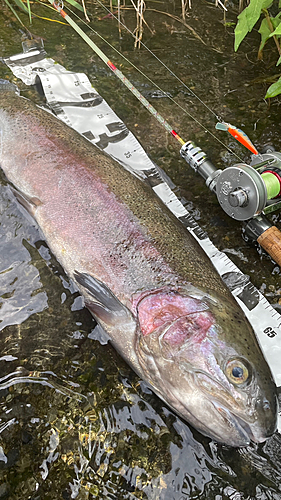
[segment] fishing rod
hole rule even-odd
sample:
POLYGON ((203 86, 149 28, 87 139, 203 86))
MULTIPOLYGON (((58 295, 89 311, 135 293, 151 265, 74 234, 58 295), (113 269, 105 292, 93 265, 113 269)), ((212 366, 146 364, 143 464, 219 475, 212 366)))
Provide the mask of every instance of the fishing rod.
POLYGON ((185 141, 164 118, 113 63, 106 55, 86 34, 77 24, 63 9, 63 3, 52 0, 47 0, 82 38, 111 70, 157 120, 181 145, 180 154, 197 174, 202 176, 207 186, 216 196, 221 207, 231 218, 244 222, 244 238, 248 241, 257 241, 281 267, 281 232, 267 220, 266 215, 281 208, 281 154, 271 148, 264 153, 259 153, 245 133, 228 123, 221 121, 217 123, 216 128, 223 131, 227 131, 252 153, 251 164, 239 163, 222 170, 215 167, 201 148, 195 145, 193 141, 185 141))
MULTIPOLYGON (((222 121, 220 117, 216 114, 214 110, 207 105, 194 91, 183 82, 179 76, 175 73, 151 50, 149 48, 142 40, 137 40, 143 48, 160 64, 165 68, 168 72, 172 76, 194 97, 212 114, 213 114, 217 121, 222 121)), ((171 100, 174 104, 178 104, 170 95, 162 91, 159 86, 154 82, 137 67, 122 54, 98 33, 90 26, 89 26, 92 31, 108 44, 131 65, 144 76, 149 81, 154 85, 160 90, 161 90, 165 96, 171 100)), ((136 35, 118 18, 115 15, 110 9, 99 0, 95 0, 99 5, 101 7, 113 18, 136 40, 136 35)), ((77 18, 81 20, 73 11, 71 11, 77 18)), ((196 121, 194 117, 193 117, 188 113, 191 118, 196 121)), ((217 141, 222 142, 215 136, 214 136, 217 141)), ((88 26, 83 19, 82 21, 86 26, 88 26)), ((186 112, 182 107, 181 109, 186 112)), ((207 133, 210 133, 209 129, 207 133)), ((227 147, 224 143, 223 145, 227 147)))
MULTIPOLYGON (((205 126, 184 107, 173 98, 170 94, 166 92, 137 66, 131 61, 99 33, 90 26, 73 11, 68 7, 66 8, 81 22, 86 25, 89 29, 112 49, 148 81, 160 91, 163 96, 167 98, 184 112, 188 116, 194 121, 206 132, 210 135, 233 155, 240 161, 243 161, 236 152, 235 152, 227 145, 223 142, 205 126)), ((223 120, 189 87, 153 52, 141 41, 140 42, 142 47, 150 53, 174 78, 178 80, 180 84, 208 110, 212 114, 213 114, 217 121, 222 122, 223 120)), ((130 31, 128 27, 124 24, 103 4, 98 0, 95 1, 109 13, 111 13, 113 18, 135 38, 134 33, 130 31)))

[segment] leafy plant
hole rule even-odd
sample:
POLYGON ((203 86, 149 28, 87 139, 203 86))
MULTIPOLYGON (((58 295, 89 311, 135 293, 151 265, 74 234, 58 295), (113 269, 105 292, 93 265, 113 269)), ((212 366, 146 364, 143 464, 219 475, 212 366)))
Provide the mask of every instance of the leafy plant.
MULTIPOLYGON (((29 21, 32 25, 32 17, 34 16, 48 21, 57 22, 61 24, 66 24, 61 21, 40 16, 31 11, 30 0, 12 0, 12 4, 9 0, 4 0, 7 6, 11 11, 14 15, 20 24, 25 27, 28 31, 14 7, 18 7, 21 11, 29 16, 29 21)), ((76 8, 83 12, 85 12, 84 8, 80 4, 74 0, 67 0, 67 2, 76 8)), ((37 0, 39 4, 40 3, 46 7, 56 12, 52 6, 37 0)))
MULTIPOLYGON (((247 34, 252 31, 261 16, 262 18, 259 29, 259 32, 261 36, 261 40, 258 52, 259 59, 262 59, 262 54, 264 46, 270 39, 274 40, 279 56, 278 60, 276 64, 278 66, 281 62, 281 50, 279 42, 281 35, 281 0, 278 3, 279 12, 275 16, 271 16, 268 9, 272 6, 274 0, 250 0, 249 4, 239 15, 237 24, 235 30, 235 50, 236 52, 247 34)), ((276 82, 269 87, 265 97, 268 98, 281 94, 281 76, 276 82)))

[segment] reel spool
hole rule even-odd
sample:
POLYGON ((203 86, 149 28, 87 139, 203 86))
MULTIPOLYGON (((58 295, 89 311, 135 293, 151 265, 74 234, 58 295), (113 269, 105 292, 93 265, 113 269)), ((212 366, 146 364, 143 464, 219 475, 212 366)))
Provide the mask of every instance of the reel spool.
POLYGON ((243 221, 251 218, 257 214, 259 214, 265 206, 267 201, 267 191, 265 183, 260 174, 255 169, 248 165, 244 164, 239 164, 227 168, 220 174, 216 186, 216 194, 219 202, 223 210, 231 217, 237 220, 243 221))
POLYGON ((216 168, 208 158, 205 153, 190 141, 181 146, 181 155, 194 170, 202 176, 210 190, 215 193, 222 208, 233 219, 241 221, 247 221, 243 230, 244 238, 248 241, 257 241, 281 268, 281 232, 266 219, 265 215, 281 208, 281 154, 269 149, 263 154, 253 154, 251 166, 243 163, 228 167, 222 171, 216 168))
POLYGON ((229 167, 222 171, 217 179, 216 186, 216 194, 219 202, 223 210, 231 217, 236 220, 245 221, 250 219, 260 214, 261 212, 266 213, 270 212, 280 207, 281 203, 278 199, 281 195, 281 153, 270 152, 262 155, 253 156, 252 166, 245 164, 239 164, 229 167))
POLYGON ((281 208, 281 154, 274 151, 269 151, 261 155, 253 155, 252 160, 252 166, 241 164, 226 168, 218 177, 216 185, 216 194, 219 202, 224 211, 231 217, 238 220, 247 222, 244 228, 244 238, 247 240, 257 241, 262 247, 275 261, 281 267, 281 234, 277 227, 270 224, 264 215, 281 208))

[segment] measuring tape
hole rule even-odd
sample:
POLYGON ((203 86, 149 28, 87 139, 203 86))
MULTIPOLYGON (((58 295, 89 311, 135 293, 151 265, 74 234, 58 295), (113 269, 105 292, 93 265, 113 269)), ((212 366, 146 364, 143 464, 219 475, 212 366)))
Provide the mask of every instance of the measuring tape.
POLYGON ((26 52, 3 59, 15 75, 28 85, 34 85, 40 81, 49 106, 56 116, 80 133, 96 146, 107 153, 133 174, 148 181, 154 191, 174 214, 193 235, 210 259, 252 325, 255 331, 276 382, 277 386, 281 386, 281 369, 280 365, 281 351, 281 317, 249 280, 226 255, 215 247, 206 234, 195 221, 182 204, 172 190, 174 186, 171 181, 162 170, 153 163, 135 137, 94 88, 85 74, 70 72, 52 59, 46 57, 46 53, 42 47, 37 48, 31 47, 29 41, 22 43, 26 52), (26 42, 29 46, 25 47, 26 42))

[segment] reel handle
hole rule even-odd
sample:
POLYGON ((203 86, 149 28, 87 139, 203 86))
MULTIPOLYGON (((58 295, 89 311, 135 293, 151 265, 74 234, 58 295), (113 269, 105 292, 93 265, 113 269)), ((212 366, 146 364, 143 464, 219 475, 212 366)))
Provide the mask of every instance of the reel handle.
POLYGON ((271 226, 262 233, 257 239, 257 241, 261 246, 273 259, 281 268, 281 233, 276 226, 271 226))

